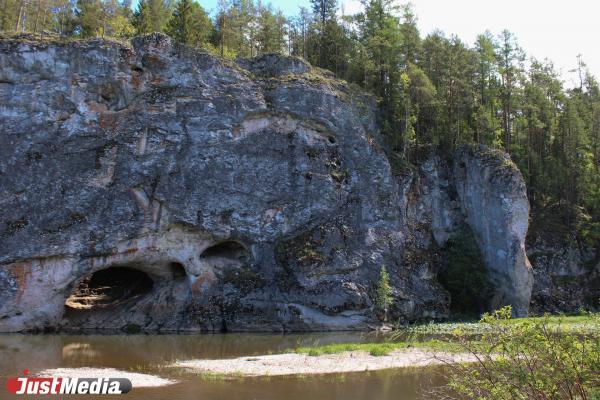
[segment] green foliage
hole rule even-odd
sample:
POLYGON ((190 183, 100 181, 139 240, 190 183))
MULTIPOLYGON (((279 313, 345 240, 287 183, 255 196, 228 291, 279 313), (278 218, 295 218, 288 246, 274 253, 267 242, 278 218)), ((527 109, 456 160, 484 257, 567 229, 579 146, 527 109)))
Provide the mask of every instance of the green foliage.
POLYGON ((225 381, 229 379, 231 379, 231 377, 227 375, 228 374, 213 372, 207 371, 199 374, 198 376, 201 380, 206 381, 212 382, 225 381))
POLYGON ((380 270, 380 277, 376 289, 375 304, 378 309, 383 312, 383 321, 387 320, 387 313, 392 302, 393 301, 392 290, 390 283, 389 275, 384 265, 380 270))
POLYGON ((336 0, 310 0, 314 15, 323 23, 331 19, 335 19, 338 5, 336 0))
POLYGON ((451 309, 453 313, 463 316, 478 316, 487 309, 489 299, 492 293, 492 286, 489 280, 486 268, 472 232, 468 227, 464 226, 454 235, 448 239, 442 250, 444 264, 439 277, 441 283, 451 296, 451 309))
POLYGON ((167 33, 178 42, 188 45, 201 47, 207 43, 212 34, 213 29, 212 22, 203 8, 196 2, 192 0, 179 0, 176 5, 175 9, 167 25, 167 33))
POLYGON ((155 32, 165 32, 169 20, 170 20, 172 12, 172 4, 167 0, 140 0, 132 18, 132 22, 138 35, 155 32))
POLYGON ((323 345, 317 345, 305 347, 298 347, 288 351, 303 354, 307 354, 310 356, 318 356, 330 354, 337 354, 352 351, 362 351, 367 352, 371 355, 376 356, 385 356, 395 350, 410 348, 421 348, 430 350, 454 352, 460 349, 459 345, 445 340, 432 339, 421 341, 399 341, 393 340, 376 343, 342 343, 323 345))
POLYGON ((122 327, 122 331, 128 334, 137 334, 141 332, 141 326, 131 323, 132 324, 128 324, 122 327))
POLYGON ((281 11, 274 12, 270 5, 266 7, 262 7, 259 11, 258 20, 260 28, 257 33, 258 51, 262 53, 281 53, 285 47, 286 21, 281 11))
POLYGON ((105 37, 124 38, 133 36, 134 29, 129 20, 131 12, 127 3, 123 4, 119 3, 115 0, 78 0, 73 23, 73 33, 85 38, 90 37, 105 37))
MULTIPOLYGON (((514 319, 495 319, 500 323, 508 325, 517 324, 527 321, 533 323, 539 323, 544 320, 550 329, 557 333, 580 334, 587 334, 593 332, 600 333, 600 314, 595 314, 583 313, 585 314, 574 316, 565 316, 561 315, 553 316, 533 317, 514 319)), ((429 323, 410 327, 410 333, 414 335, 435 336, 440 336, 445 337, 456 332, 466 335, 480 335, 493 332, 495 325, 481 321, 475 322, 429 323)), ((399 335, 403 335, 405 331, 401 329, 397 331, 399 335)))
POLYGON ((83 37, 93 37, 102 33, 104 26, 102 22, 103 20, 102 4, 100 0, 78 0, 77 5, 77 17, 80 35, 83 37))
POLYGON ((515 319, 511 318, 511 307, 509 306, 490 314, 485 314, 480 322, 464 323, 434 323, 396 330, 379 342, 357 343, 334 343, 320 346, 317 342, 305 347, 299 342, 297 347, 286 351, 317 356, 328 354, 334 354, 351 351, 363 351, 375 355, 385 355, 395 350, 414 347, 434 351, 462 353, 481 349, 485 350, 489 346, 487 337, 492 336, 510 329, 517 329, 524 324, 531 326, 544 326, 551 335, 556 335, 597 338, 600 334, 600 314, 588 314, 577 316, 550 316, 515 319))
POLYGON ((589 215, 585 214, 578 218, 578 222, 577 229, 579 236, 584 242, 586 245, 591 247, 596 246, 600 243, 600 219, 596 220, 589 215))
POLYGON ((589 399, 593 390, 600 388, 600 335, 597 330, 580 335, 563 330, 559 335, 549 317, 520 320, 510 323, 511 307, 506 307, 491 314, 484 315, 481 322, 493 328, 479 338, 456 331, 453 339, 476 358, 476 363, 450 365, 449 388, 460 398, 487 399, 493 400, 534 399, 589 399))

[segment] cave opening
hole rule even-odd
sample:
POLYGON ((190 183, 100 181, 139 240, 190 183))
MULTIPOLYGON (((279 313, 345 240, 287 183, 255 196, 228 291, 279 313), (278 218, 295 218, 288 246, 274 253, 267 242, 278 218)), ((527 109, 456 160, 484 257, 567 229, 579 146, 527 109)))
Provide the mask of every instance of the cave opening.
POLYGON ((208 248, 201 254, 201 258, 206 259, 224 259, 245 265, 249 260, 249 253, 245 246, 238 242, 234 241, 227 241, 215 245, 208 248))
MULTIPOLYGON (((153 288, 154 283, 150 276, 146 273, 134 268, 123 266, 115 266, 95 272, 82 280, 72 291, 70 295, 65 302, 65 307, 67 311, 103 309, 115 308, 120 305, 137 301, 150 292, 153 288)), ((183 267, 180 265, 172 265, 173 274, 181 274, 183 267)))
POLYGON ((171 262, 168 264, 168 268, 174 280, 175 279, 176 280, 185 278, 187 275, 185 268, 182 263, 176 262, 171 262))

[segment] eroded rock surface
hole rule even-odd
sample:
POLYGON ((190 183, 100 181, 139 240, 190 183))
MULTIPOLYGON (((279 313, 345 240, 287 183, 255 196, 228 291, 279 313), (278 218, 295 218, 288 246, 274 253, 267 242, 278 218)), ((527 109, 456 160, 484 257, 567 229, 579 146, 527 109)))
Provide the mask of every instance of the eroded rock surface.
POLYGON ((497 272, 499 302, 511 302, 521 314, 532 284, 522 243, 527 226, 527 202, 520 174, 511 168, 498 172, 506 178, 495 179, 497 165, 489 164, 472 174, 460 172, 460 163, 482 163, 481 152, 461 153, 454 168, 432 155, 417 172, 394 176, 379 142, 374 99, 318 72, 300 60, 271 56, 227 64, 208 54, 174 44, 164 35, 154 34, 134 39, 131 46, 100 40, 56 44, 9 40, 0 43, 0 331, 51 329, 103 329, 195 331, 258 331, 366 329, 379 323, 372 299, 382 264, 390 271, 394 302, 389 317, 404 320, 447 317, 449 296, 436 280, 439 260, 435 250, 465 220, 473 227, 491 270, 497 272), (142 290, 125 282, 128 268, 143 272, 153 283, 142 290), (119 267, 119 290, 104 289, 105 278, 94 273, 119 267))
POLYGON ((533 266, 534 280, 530 309, 533 313, 540 314, 547 312, 575 313, 600 309, 600 255, 597 249, 582 240, 578 240, 576 233, 571 232, 569 239, 553 237, 546 232, 540 232, 532 235, 528 240, 528 255, 533 266))
POLYGON ((490 271, 496 288, 495 298, 490 302, 493 309, 497 308, 503 304, 512 304, 515 316, 527 316, 533 281, 532 271, 525 249, 525 241, 528 227, 529 207, 524 181, 516 166, 506 154, 481 147, 462 148, 455 156, 453 173, 462 209, 470 226, 474 233, 486 265, 490 271))

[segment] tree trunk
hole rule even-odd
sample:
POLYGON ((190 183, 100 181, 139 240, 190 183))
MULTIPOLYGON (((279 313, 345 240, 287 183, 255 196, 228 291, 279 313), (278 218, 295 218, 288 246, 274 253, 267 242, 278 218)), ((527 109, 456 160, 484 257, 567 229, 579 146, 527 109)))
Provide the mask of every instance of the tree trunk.
POLYGON ((40 32, 40 39, 43 39, 44 29, 46 26, 47 10, 45 7, 43 17, 42 24, 40 32))
POLYGON ((25 3, 25 0, 21 0, 20 2, 18 15, 17 18, 15 30, 17 32, 19 32, 21 25, 22 16, 25 3))
POLYGON ((34 23, 33 32, 34 34, 37 32, 39 17, 41 9, 42 1, 43 0, 38 0, 37 8, 34 23))

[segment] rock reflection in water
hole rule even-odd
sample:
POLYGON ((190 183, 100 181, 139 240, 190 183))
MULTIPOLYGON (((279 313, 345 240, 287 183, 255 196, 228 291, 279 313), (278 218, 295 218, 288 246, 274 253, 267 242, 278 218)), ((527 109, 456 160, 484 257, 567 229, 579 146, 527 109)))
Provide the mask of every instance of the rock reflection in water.
MULTIPOLYGON (((0 379, 17 375, 25 368, 33 373, 52 368, 79 368, 83 367, 110 368, 151 374, 167 379, 178 380, 178 384, 157 388, 134 388, 128 395, 128 399, 224 399, 231 400, 255 398, 260 399, 340 399, 349 400, 367 399, 422 400, 431 398, 426 389, 444 384, 438 368, 417 369, 413 368, 329 375, 245 378, 202 377, 192 373, 165 367, 175 360, 197 358, 229 358, 282 352, 300 345, 323 344, 335 342, 355 342, 384 340, 384 336, 379 335, 354 333, 316 333, 282 335, 260 334, 180 335, 0 335, 0 379)), ((8 398, 6 393, 2 392, 0 399, 8 398)))

